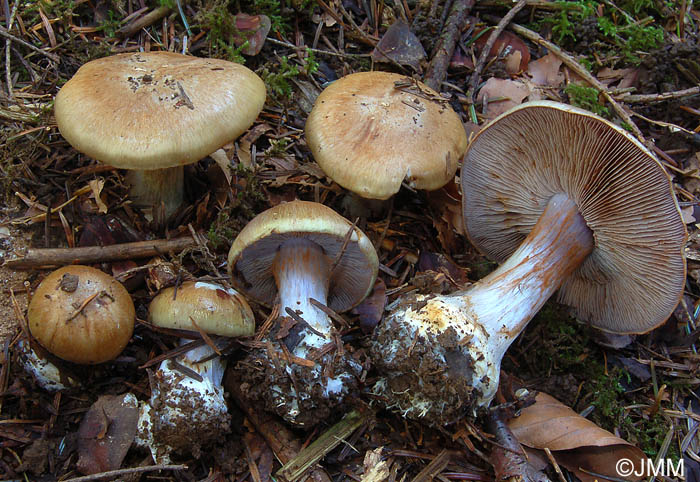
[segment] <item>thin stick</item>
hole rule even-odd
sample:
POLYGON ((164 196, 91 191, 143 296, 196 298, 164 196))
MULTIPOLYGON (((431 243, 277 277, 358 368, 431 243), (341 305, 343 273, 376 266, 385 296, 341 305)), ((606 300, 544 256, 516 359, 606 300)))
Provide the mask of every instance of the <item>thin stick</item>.
POLYGON ((179 252, 197 245, 196 241, 189 237, 166 240, 159 240, 143 241, 103 246, 95 246, 72 248, 29 249, 24 256, 6 260, 4 266, 14 269, 26 269, 61 266, 72 264, 87 264, 99 262, 145 258, 171 252, 179 252))
POLYGON ((652 103, 698 95, 700 94, 700 86, 694 87, 678 91, 673 91, 656 94, 641 94, 637 95, 631 94, 616 96, 617 99, 628 103, 652 103))
POLYGON ((457 43, 460 38, 462 29, 466 23, 467 17, 475 3, 474 0, 455 0, 450 10, 449 18, 438 41, 435 51, 426 72, 424 79, 424 83, 434 90, 440 92, 442 83, 446 78, 449 62, 453 55, 457 43))
POLYGON ((309 47, 299 47, 289 42, 281 41, 272 37, 268 37, 265 41, 278 45, 287 47, 291 49, 298 50, 307 50, 313 53, 343 58, 364 58, 372 56, 369 54, 338 53, 309 47))
POLYGON ((482 49, 476 65, 470 79, 467 97, 474 102, 477 92, 477 87, 481 73, 486 63, 490 53, 498 37, 515 16, 526 4, 526 0, 520 0, 498 23, 496 27, 490 34, 485 45, 482 49))
POLYGON ((561 482, 567 482, 560 468, 551 451, 548 447, 545 447, 544 450, 545 452, 547 457, 554 468, 557 474, 560 481, 561 482))
POLYGON ((94 480, 98 480, 123 475, 156 471, 165 470, 187 470, 187 466, 183 464, 181 465, 156 465, 144 467, 138 467, 114 470, 65 480, 62 482, 82 482, 94 480))
POLYGON ((167 15, 173 10, 166 6, 161 6, 157 8, 133 21, 117 30, 116 34, 121 37, 125 38, 129 37, 143 28, 145 28, 151 25, 167 15))
POLYGON ((60 58, 58 55, 51 53, 39 48, 24 40, 13 35, 4 27, 0 26, 0 36, 17 43, 33 51, 45 56, 56 63, 60 63, 60 58))
POLYGON ((561 59, 564 64, 600 92, 616 113, 625 123, 629 125, 635 135, 642 143, 646 144, 646 141, 642 133, 634 122, 631 117, 617 101, 612 96, 605 86, 582 66, 571 56, 562 51, 559 47, 543 38, 538 33, 516 24, 510 24, 509 28, 518 34, 544 47, 561 59))

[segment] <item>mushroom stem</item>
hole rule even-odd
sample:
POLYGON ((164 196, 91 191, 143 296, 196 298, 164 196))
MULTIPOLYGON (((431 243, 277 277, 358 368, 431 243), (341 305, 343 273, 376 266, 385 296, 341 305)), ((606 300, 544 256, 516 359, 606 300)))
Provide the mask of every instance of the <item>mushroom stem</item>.
POLYGON ((398 307, 377 329, 372 343, 371 352, 378 369, 385 375, 375 386, 374 391, 387 398, 387 404, 414 418, 427 417, 435 423, 444 424, 454 421, 466 412, 489 404, 497 389, 502 357, 510 345, 547 300, 573 271, 580 266, 593 249, 594 239, 575 203, 563 193, 552 196, 533 229, 513 255, 495 271, 465 291, 444 296, 414 295, 400 298, 394 305, 398 307))
POLYGON ((593 251, 594 243, 592 233, 586 224, 575 203, 564 194, 556 194, 551 198, 535 226, 517 250, 496 270, 475 284, 467 293, 474 317, 494 339, 489 343, 494 349, 493 356, 500 359, 512 342, 564 281, 585 259, 593 251))
POLYGON ((312 241, 304 238, 292 238, 281 245, 276 255, 272 268, 279 292, 280 312, 281 316, 288 316, 287 308, 293 311, 308 324, 308 328, 302 327, 303 336, 295 347, 289 347, 296 356, 305 358, 311 348, 319 349, 325 344, 331 341, 329 337, 331 322, 327 314, 311 304, 310 298, 326 305, 328 293, 331 267, 330 262, 320 246, 312 241))
MULTIPOLYGON (((171 453, 190 449, 194 455, 198 456, 200 448, 210 442, 218 439, 229 431, 230 419, 222 385, 222 380, 226 365, 225 360, 215 354, 212 348, 206 344, 188 351, 177 363, 185 368, 178 367, 172 360, 165 360, 160 364, 158 376, 154 377, 155 385, 151 387, 151 402, 141 405, 138 429, 137 444, 149 448, 156 463, 169 463, 171 453), (198 434, 194 441, 192 434, 198 434)), ((180 344, 188 344, 191 340, 181 339, 180 344)))
POLYGON ((183 166, 151 170, 129 170, 125 176, 130 186, 129 194, 136 207, 143 208, 157 208, 162 201, 164 205, 166 218, 173 214, 182 204, 184 197, 184 169, 183 166))

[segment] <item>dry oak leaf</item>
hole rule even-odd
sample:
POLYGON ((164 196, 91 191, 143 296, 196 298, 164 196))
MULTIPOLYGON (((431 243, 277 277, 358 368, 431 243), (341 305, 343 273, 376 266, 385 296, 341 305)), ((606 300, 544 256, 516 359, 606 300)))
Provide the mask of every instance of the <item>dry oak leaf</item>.
POLYGON ((519 80, 501 79, 493 77, 488 79, 479 92, 477 98, 478 101, 485 101, 486 107, 483 111, 484 116, 488 121, 512 108, 522 103, 532 92, 531 88, 525 83, 519 80), (495 99, 490 102, 489 99, 495 99))
MULTIPOLYGON (((621 476, 616 471, 616 464, 623 459, 631 460, 634 465, 634 473, 640 473, 647 457, 641 450, 622 439, 601 428, 549 395, 539 392, 534 404, 522 410, 521 415, 509 421, 509 427, 520 443, 527 447, 543 450, 547 448, 551 451, 558 464, 573 472, 584 482, 592 482, 600 479, 581 470, 617 479, 621 476)), ((643 478, 625 474, 625 480, 639 481, 643 478)))

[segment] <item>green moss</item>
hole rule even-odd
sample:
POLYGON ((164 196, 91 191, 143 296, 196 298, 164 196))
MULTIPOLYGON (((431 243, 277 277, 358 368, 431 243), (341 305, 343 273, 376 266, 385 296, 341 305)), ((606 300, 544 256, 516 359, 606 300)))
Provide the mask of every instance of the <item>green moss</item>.
POLYGON ((590 111, 603 117, 609 118, 611 116, 609 109, 602 104, 599 99, 599 93, 597 89, 572 83, 570 83, 565 87, 564 91, 569 97, 570 102, 574 105, 590 111))
POLYGON ((637 66, 642 61, 644 53, 661 45, 664 39, 664 29, 656 24, 668 18, 668 10, 677 9, 677 6, 665 6, 653 0, 631 0, 620 2, 589 1, 569 1, 559 1, 554 3, 557 7, 551 13, 535 22, 534 29, 549 25, 556 43, 566 48, 572 47, 576 50, 574 43, 579 41, 577 32, 587 19, 594 19, 597 26, 598 35, 593 41, 587 33, 590 44, 586 44, 586 50, 595 50, 598 54, 599 59, 610 59, 613 64, 620 62, 637 66))
POLYGON ((273 97, 281 100, 290 98, 292 94, 292 89, 290 80, 298 76, 300 72, 298 66, 290 63, 287 57, 283 56, 278 64, 265 67, 262 72, 262 77, 267 87, 269 94, 273 97))

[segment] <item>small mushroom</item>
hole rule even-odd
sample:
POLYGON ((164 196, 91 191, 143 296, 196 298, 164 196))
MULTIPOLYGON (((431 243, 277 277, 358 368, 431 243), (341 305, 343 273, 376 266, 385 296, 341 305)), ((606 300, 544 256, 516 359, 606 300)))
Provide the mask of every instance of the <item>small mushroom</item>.
MULTIPOLYGON (((116 358, 127 345, 133 332, 135 313, 133 301, 124 287, 110 275, 89 266, 73 265, 57 269, 44 278, 35 291, 28 307, 27 316, 29 330, 32 336, 43 348, 53 355, 67 361, 79 364, 99 364, 116 358)), ((22 343, 21 350, 25 368, 33 374, 41 386, 50 390, 60 390, 76 383, 62 376, 60 369, 47 358, 31 348, 28 343, 22 343)))
POLYGON ((55 115, 60 132, 73 147, 101 162, 130 171, 131 197, 138 205, 149 208, 164 202, 166 216, 172 214, 183 201, 183 166, 200 160, 235 139, 253 123, 265 102, 266 94, 264 83, 254 72, 239 64, 222 60, 199 58, 168 52, 140 52, 110 56, 88 62, 62 87, 55 99, 55 115))
MULTIPOLYGON (((230 419, 222 385, 226 362, 206 343, 188 351, 180 357, 163 361, 152 380, 150 403, 142 404, 138 425, 137 445, 148 446, 156 463, 168 463, 172 452, 190 451, 197 458, 203 446, 220 439, 228 432, 230 419)), ((243 297, 237 292, 212 283, 199 281, 188 281, 179 286, 163 289, 149 304, 148 319, 153 325, 164 328, 202 332, 223 337, 251 336, 255 331, 255 323, 252 311, 243 297)), ((190 340, 182 338, 181 345, 188 344, 190 340)))
POLYGON ((441 95, 420 82, 398 74, 375 71, 350 74, 334 82, 321 92, 306 122, 305 133, 308 145, 316 161, 326 174, 337 183, 362 198, 384 201, 397 193, 404 182, 414 189, 435 190, 454 180, 458 164, 467 147, 466 133, 459 117, 441 95))
POLYGON ((473 244, 502 265, 464 292, 437 296, 410 295, 399 299, 390 316, 376 329, 371 350, 375 364, 385 377, 373 387, 390 405, 408 416, 446 424, 489 404, 497 390, 501 360, 508 347, 552 294, 559 289, 559 301, 573 307, 577 316, 599 329, 615 333, 646 333, 665 321, 677 305, 685 284, 684 246, 687 235, 668 175, 650 152, 624 130, 590 112, 557 103, 544 101, 525 103, 501 115, 480 131, 469 147, 462 170, 463 210, 466 228, 473 244))
POLYGON ((236 368, 249 398, 263 400, 267 409, 276 412, 287 420, 298 425, 310 426, 326 417, 356 385, 361 366, 348 354, 322 348, 337 346, 331 321, 323 306, 342 313, 361 302, 371 290, 377 275, 378 261, 373 245, 365 234, 331 209, 321 204, 303 201, 294 201, 275 206, 258 215, 240 233, 233 243, 228 256, 228 268, 234 285, 249 297, 266 306, 279 304, 278 325, 271 331, 266 348, 255 349, 236 368))

